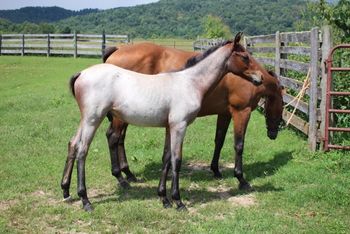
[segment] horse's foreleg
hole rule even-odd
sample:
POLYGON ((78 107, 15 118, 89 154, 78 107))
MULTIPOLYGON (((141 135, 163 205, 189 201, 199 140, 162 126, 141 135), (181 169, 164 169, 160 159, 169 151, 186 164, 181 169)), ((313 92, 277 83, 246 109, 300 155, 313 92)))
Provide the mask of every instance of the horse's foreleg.
POLYGON ((175 125, 171 126, 170 130, 170 134, 171 156, 171 164, 173 177, 172 178, 172 198, 175 203, 176 203, 177 207, 178 210, 182 210, 186 209, 185 205, 182 203, 180 195, 179 186, 179 175, 181 167, 182 157, 182 150, 183 140, 186 132, 187 124, 186 122, 182 122, 175 125))
POLYGON ((120 167, 121 171, 125 174, 128 181, 131 182, 137 182, 137 179, 134 174, 130 171, 126 155, 124 142, 128 125, 128 124, 125 123, 121 132, 118 143, 118 155, 120 167))
POLYGON ((114 121, 112 122, 107 130, 106 135, 108 142, 109 149, 110 153, 111 165, 111 171, 112 175, 116 177, 119 183, 122 188, 127 188, 130 186, 128 182, 123 178, 120 167, 120 164, 118 152, 118 143, 120 139, 121 133, 123 130, 125 124, 121 121, 117 120, 119 121, 114 121))
POLYGON ((164 148, 162 160, 163 164, 162 168, 162 172, 158 188, 158 195, 163 204, 164 208, 169 208, 172 206, 169 200, 166 195, 166 183, 168 172, 170 168, 171 164, 171 152, 170 147, 171 149, 170 142, 170 132, 168 128, 166 128, 166 132, 164 148))
POLYGON ((217 120, 216 130, 215 141, 215 147, 213 156, 211 164, 211 170, 213 171, 215 179, 216 178, 222 178, 222 174, 219 170, 218 161, 219 163, 220 153, 224 143, 228 127, 230 123, 231 118, 230 114, 220 114, 222 115, 218 115, 217 120))
POLYGON ((242 159, 244 147, 245 134, 250 117, 251 113, 251 108, 247 108, 243 110, 232 110, 234 125, 234 139, 235 159, 234 175, 238 179, 239 183, 239 189, 247 190, 251 189, 251 187, 249 183, 245 180, 243 173, 243 163, 242 159))

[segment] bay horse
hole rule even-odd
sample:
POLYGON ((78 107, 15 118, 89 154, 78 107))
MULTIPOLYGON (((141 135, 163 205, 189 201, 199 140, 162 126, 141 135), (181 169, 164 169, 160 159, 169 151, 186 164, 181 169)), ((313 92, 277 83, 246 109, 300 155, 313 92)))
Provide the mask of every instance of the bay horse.
MULTIPOLYGON (((78 195, 81 199, 85 211, 92 211, 92 206, 88 198, 85 182, 85 163, 88 150, 97 128, 108 113, 124 122, 138 126, 159 127, 166 127, 166 142, 165 147, 166 151, 163 161, 162 175, 158 189, 158 194, 165 207, 169 207, 171 204, 166 195, 166 176, 171 164, 172 172, 172 199, 180 210, 186 208, 181 200, 179 188, 179 175, 182 158, 182 145, 187 126, 193 122, 200 109, 203 98, 207 92, 217 85, 224 75, 231 72, 249 80, 261 81, 261 73, 251 61, 251 57, 239 43, 241 36, 239 32, 233 41, 227 41, 208 51, 195 61, 189 64, 187 68, 179 71, 154 75, 146 75, 121 68, 114 65, 105 63, 92 66, 71 77, 70 86, 81 113, 80 125, 75 135, 68 144, 68 153, 61 184, 65 199, 69 197, 69 187, 74 160, 77 160, 78 195)), ((116 155, 111 155, 112 165, 116 165, 118 160, 116 155)))
MULTIPOLYGON (((263 84, 258 86, 244 79, 236 79, 234 74, 230 73, 226 75, 212 91, 205 96, 200 110, 198 113, 198 117, 210 115, 217 115, 216 131, 215 138, 215 147, 210 168, 214 172, 214 177, 218 178, 222 177, 218 163, 223 145, 231 118, 234 123, 234 143, 235 157, 234 176, 239 180, 239 189, 250 190, 251 186, 244 177, 243 172, 243 155, 245 136, 246 131, 251 114, 257 107, 261 98, 265 98, 265 102, 264 106, 267 131, 267 136, 271 139, 276 139, 280 125, 282 121, 283 103, 283 95, 284 89, 281 85, 276 75, 272 72, 265 69, 251 56, 250 61, 256 65, 263 75, 263 84)), ((185 66, 186 62, 190 63, 201 58, 203 54, 196 52, 184 51, 172 48, 165 47, 150 43, 142 43, 133 45, 126 45, 118 49, 114 47, 107 48, 104 57, 104 61, 124 68, 146 74, 156 74, 167 71, 180 69, 185 66)), ((110 118, 111 122, 106 134, 108 141, 111 158, 118 158, 119 162, 112 162, 112 173, 118 180, 122 187, 129 187, 128 181, 136 181, 136 178, 130 170, 126 156, 124 142, 128 124, 116 118, 110 118), (122 176, 121 171, 125 174, 127 180, 122 176)), ((164 158, 166 153, 166 149, 164 149, 164 158)))

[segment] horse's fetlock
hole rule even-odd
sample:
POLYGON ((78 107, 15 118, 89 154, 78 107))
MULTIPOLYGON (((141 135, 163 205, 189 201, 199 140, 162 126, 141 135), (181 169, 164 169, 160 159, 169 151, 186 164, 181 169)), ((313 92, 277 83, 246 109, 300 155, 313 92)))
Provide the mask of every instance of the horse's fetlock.
POLYGON ((78 196, 82 198, 86 198, 87 196, 87 194, 86 189, 79 189, 77 195, 78 193, 78 196))
POLYGON ((180 199, 180 195, 179 191, 176 191, 176 190, 172 192, 172 199, 175 201, 179 201, 180 199))

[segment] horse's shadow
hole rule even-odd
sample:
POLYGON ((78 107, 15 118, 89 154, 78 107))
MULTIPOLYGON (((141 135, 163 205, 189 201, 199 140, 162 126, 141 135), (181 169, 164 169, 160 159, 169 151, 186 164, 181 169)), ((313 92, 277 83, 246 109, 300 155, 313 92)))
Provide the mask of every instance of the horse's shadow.
MULTIPOLYGON (((284 189, 269 183, 264 183, 266 184, 253 186, 253 191, 242 191, 235 187, 223 192, 219 190, 209 190, 206 187, 200 186, 193 188, 182 189, 182 197, 192 203, 203 203, 216 200, 219 200, 226 196, 233 196, 247 194, 253 192, 262 192, 281 191, 284 189)), ((133 183, 130 189, 117 188, 114 192, 107 194, 103 194, 95 197, 95 203, 104 203, 112 201, 143 200, 153 199, 157 197, 157 186, 147 184, 142 182, 140 183, 133 183)), ((261 178, 274 175, 279 168, 281 168, 289 162, 292 158, 292 152, 282 152, 277 154, 270 160, 266 162, 257 162, 250 164, 244 166, 246 176, 249 182, 255 178, 261 178)), ((185 177, 194 182, 213 181, 213 176, 208 167, 198 167, 193 170, 193 167, 188 167, 185 161, 180 177, 185 177)), ((161 163, 153 162, 148 164, 147 164, 143 172, 143 176, 146 181, 153 180, 158 180, 160 176, 161 163)), ((223 168, 224 179, 233 177, 233 168, 223 168)), ((168 181, 168 189, 170 186, 170 181, 168 181)), ((170 193, 169 188, 168 190, 168 196, 170 193)))
MULTIPOLYGON (((277 171, 289 162, 292 158, 292 152, 281 152, 274 155, 274 156, 271 160, 264 162, 256 162, 249 164, 244 164, 243 168, 245 176, 249 181, 257 178, 261 178, 274 175, 277 171)), ((206 164, 200 163, 200 165, 196 165, 196 163, 191 163, 184 161, 181 171, 181 176, 190 177, 194 181, 213 181, 213 174, 210 169, 210 161, 206 164)), ((148 180, 155 180, 160 178, 162 165, 159 161, 147 164, 143 172, 143 176, 148 180)), ((223 165, 220 168, 223 175, 223 179, 232 178, 233 174, 233 167, 223 165)), ((169 172, 169 176, 171 176, 171 169, 169 172)))

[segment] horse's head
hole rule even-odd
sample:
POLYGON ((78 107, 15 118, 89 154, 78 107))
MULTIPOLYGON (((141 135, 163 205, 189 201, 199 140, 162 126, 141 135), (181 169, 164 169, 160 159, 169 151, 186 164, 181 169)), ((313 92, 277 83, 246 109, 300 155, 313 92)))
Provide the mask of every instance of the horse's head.
POLYGON ((283 98, 284 88, 280 83, 275 73, 271 71, 270 70, 268 75, 272 76, 272 79, 275 79, 276 81, 275 85, 270 84, 273 90, 265 98, 265 107, 264 105, 265 112, 265 116, 267 128, 267 134, 270 139, 274 140, 277 136, 280 129, 281 125, 283 122, 282 113, 283 115, 283 98))
POLYGON ((241 36, 242 38, 242 34, 240 31, 235 37, 232 47, 232 51, 231 55, 228 60, 226 66, 229 72, 231 72, 248 80, 249 80, 256 85, 258 85, 262 84, 262 74, 260 70, 260 68, 255 61, 251 56, 247 50, 240 44, 241 36))

